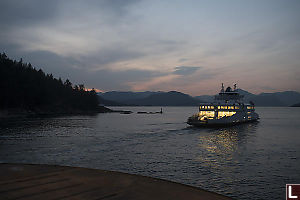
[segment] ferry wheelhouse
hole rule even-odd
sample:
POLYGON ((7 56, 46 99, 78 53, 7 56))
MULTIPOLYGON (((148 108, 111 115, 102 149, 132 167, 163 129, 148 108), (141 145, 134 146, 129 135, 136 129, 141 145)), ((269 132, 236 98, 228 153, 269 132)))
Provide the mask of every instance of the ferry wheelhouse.
POLYGON ((193 116, 189 117, 187 123, 194 126, 225 125, 231 125, 239 123, 255 121, 259 120, 259 115, 255 111, 254 103, 250 102, 248 105, 243 102, 243 95, 240 95, 237 89, 236 84, 234 84, 234 89, 228 87, 224 91, 224 86, 222 82, 222 87, 220 93, 216 95, 213 103, 202 103, 199 107, 199 112, 193 116))

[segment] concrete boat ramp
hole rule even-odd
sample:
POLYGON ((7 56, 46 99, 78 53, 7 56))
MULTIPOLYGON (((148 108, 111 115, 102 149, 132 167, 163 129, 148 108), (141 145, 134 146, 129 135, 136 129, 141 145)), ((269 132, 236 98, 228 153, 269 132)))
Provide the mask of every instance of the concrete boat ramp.
POLYGON ((164 200, 166 199, 175 200, 179 199, 186 200, 229 200, 230 198, 214 193, 203 190, 198 188, 159 179, 117 172, 93 169, 47 165, 21 164, 0 164, 0 200, 4 199, 45 200, 73 199, 76 200, 82 199, 93 200, 106 200, 133 199, 131 200, 146 199, 164 200))

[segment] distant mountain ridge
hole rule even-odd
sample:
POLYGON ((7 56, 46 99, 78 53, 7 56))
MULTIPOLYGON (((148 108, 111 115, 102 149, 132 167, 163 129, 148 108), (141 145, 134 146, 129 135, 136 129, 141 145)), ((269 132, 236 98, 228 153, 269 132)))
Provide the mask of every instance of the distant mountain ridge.
POLYGON ((145 98, 128 101, 126 102, 134 105, 149 106, 198 106, 201 101, 194 98, 186 94, 179 92, 175 91, 172 91, 164 93, 159 93, 153 94, 145 98))
MULTIPOLYGON (((105 105, 112 106, 169 106, 196 106, 203 102, 212 102, 214 99, 214 95, 204 95, 192 97, 192 96, 177 91, 163 92, 159 91, 159 92, 148 91, 144 92, 135 92, 127 91, 129 92, 110 91, 112 92, 100 93, 98 94, 103 101, 99 100, 105 105)), ((300 102, 300 93, 293 91, 289 91, 270 93, 263 93, 256 95, 242 89, 238 89, 238 92, 242 95, 244 95, 244 100, 247 104, 250 100, 254 102, 256 106, 290 106, 296 104, 300 102)))
MULTIPOLYGON (((115 92, 108 92, 108 94, 104 93, 99 93, 100 98, 112 101, 120 103, 120 106, 126 105, 135 106, 195 106, 199 105, 202 101, 180 92, 175 91, 165 92, 136 92, 138 93, 132 92, 119 92, 113 91, 115 92)), ((104 106, 109 104, 106 104, 104 101, 104 106)))
POLYGON ((126 106, 128 105, 123 103, 112 101, 113 100, 108 100, 103 98, 98 94, 98 100, 100 105, 113 106, 126 106))

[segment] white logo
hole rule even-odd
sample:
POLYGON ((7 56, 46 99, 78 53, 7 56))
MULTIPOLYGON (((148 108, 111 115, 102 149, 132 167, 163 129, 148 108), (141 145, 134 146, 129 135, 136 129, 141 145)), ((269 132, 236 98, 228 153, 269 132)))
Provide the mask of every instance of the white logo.
POLYGON ((286 200, 300 200, 300 184, 286 184, 286 200))
POLYGON ((288 198, 295 199, 299 197, 297 196, 293 196, 292 193, 292 186, 288 186, 288 198))

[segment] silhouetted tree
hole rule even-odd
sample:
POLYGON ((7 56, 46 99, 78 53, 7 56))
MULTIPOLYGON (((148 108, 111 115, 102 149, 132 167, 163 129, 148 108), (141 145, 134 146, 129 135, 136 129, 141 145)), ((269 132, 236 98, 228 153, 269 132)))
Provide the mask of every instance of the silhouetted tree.
POLYGON ((58 79, 54 78, 52 74, 45 74, 41 69, 37 70, 29 63, 23 63, 23 60, 17 61, 9 59, 4 52, 0 56, 0 109, 18 108, 34 110, 67 111, 65 112, 76 110, 92 110, 98 108, 98 100, 96 92, 93 90, 87 92, 83 84, 72 87, 72 83, 67 79, 64 83, 60 78, 58 79))

